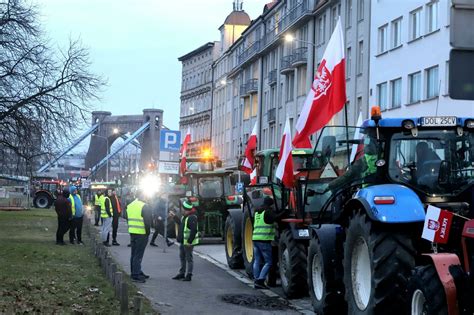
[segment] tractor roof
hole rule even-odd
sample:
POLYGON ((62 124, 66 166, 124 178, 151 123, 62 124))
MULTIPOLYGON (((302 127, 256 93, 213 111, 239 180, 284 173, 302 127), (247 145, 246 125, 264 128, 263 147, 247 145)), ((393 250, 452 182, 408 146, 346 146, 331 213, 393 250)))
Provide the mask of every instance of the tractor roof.
MULTIPOLYGON (((404 118, 386 118, 380 119, 379 123, 379 127, 384 128, 402 128, 404 122, 411 120, 417 127, 423 126, 422 119, 426 117, 406 117, 404 118)), ((456 126, 465 127, 468 121, 474 121, 474 117, 456 117, 456 126)), ((364 120, 363 127, 375 127, 375 121, 371 119, 364 120)), ((444 126, 440 124, 439 127, 455 127, 453 126, 444 126)), ((443 116, 436 116, 439 117, 445 117, 443 116)))
MULTIPOLYGON (((293 156, 312 155, 313 153, 313 149, 295 149, 291 151, 293 156)), ((279 148, 275 148, 273 149, 268 149, 260 151, 255 154, 258 156, 270 156, 276 153, 277 154, 279 154, 280 149, 279 148)))
POLYGON ((206 171, 186 172, 186 175, 189 175, 195 177, 202 177, 221 176, 228 176, 229 174, 233 174, 233 172, 232 171, 222 170, 218 170, 214 171, 206 171))

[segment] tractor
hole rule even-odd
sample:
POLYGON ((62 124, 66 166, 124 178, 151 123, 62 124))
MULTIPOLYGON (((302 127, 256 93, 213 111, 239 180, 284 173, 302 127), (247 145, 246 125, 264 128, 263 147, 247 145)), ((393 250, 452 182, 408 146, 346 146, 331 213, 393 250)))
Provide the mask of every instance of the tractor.
POLYGON ((41 180, 38 182, 34 183, 34 187, 33 204, 36 208, 41 208, 43 209, 51 207, 54 201, 56 200, 58 193, 60 193, 66 185, 66 183, 59 180, 55 180, 51 179, 52 180, 41 180))

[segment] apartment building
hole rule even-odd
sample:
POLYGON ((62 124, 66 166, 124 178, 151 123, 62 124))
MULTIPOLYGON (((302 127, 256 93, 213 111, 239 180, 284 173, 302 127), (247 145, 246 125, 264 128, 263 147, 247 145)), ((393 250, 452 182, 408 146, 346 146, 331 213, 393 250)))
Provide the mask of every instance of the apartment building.
POLYGON ((451 99, 448 94, 448 76, 450 43, 449 45, 450 0, 437 0, 433 1, 423 0, 400 1, 380 0, 372 2, 371 15, 372 25, 370 33, 372 41, 370 49, 370 103, 380 105, 385 117, 408 116, 426 116, 441 115, 470 116, 474 115, 474 106, 472 101, 463 101, 451 99))

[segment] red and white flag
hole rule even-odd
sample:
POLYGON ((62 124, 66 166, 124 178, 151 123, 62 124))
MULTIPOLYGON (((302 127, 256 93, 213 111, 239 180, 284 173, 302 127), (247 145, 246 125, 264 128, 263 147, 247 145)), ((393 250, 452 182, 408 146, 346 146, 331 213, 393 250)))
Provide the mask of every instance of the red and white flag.
POLYGON ((453 213, 449 211, 438 208, 430 205, 427 210, 423 229, 422 238, 435 243, 444 244, 448 243, 450 229, 453 221, 453 213))
POLYGON ((291 132, 290 128, 289 119, 287 118, 281 143, 280 149, 279 162, 278 166, 276 170, 276 177, 280 179, 283 183, 286 188, 292 188, 294 184, 293 161, 292 155, 291 132))
POLYGON ((251 134, 249 137, 245 151, 245 158, 243 162, 242 161, 241 169, 248 174, 251 174, 254 168, 255 152, 257 148, 257 121, 254 126, 251 134))
MULTIPOLYGON (((181 157, 180 166, 180 175, 182 178, 183 180, 183 177, 186 171, 187 155, 187 147, 189 142, 191 142, 191 133, 190 128, 188 128, 187 133, 183 141, 180 151, 180 159, 181 157)), ((180 182, 184 183, 185 179, 180 182)))
POLYGON ((328 123, 332 117, 342 109, 346 101, 344 41, 340 17, 326 48, 321 62, 310 90, 307 96, 301 113, 296 125, 296 132, 293 144, 295 148, 311 148, 310 136, 328 123))
POLYGON ((257 183, 257 176, 256 167, 250 174, 250 185, 256 185, 257 183))

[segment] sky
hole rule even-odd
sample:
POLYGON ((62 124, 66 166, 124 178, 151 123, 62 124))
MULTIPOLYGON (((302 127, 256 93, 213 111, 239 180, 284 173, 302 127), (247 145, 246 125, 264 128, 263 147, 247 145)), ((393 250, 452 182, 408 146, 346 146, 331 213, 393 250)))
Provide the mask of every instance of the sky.
MULTIPOLYGON (((111 111, 113 115, 130 114, 141 114, 144 108, 159 108, 164 110, 164 125, 177 131, 179 123, 181 65, 177 58, 195 49, 207 42, 220 40, 218 29, 232 10, 233 0, 177 0, 173 1, 157 0, 36 0, 40 10, 41 20, 46 34, 54 48, 66 48, 70 38, 80 38, 83 45, 89 50, 92 64, 91 71, 107 79, 108 84, 101 96, 101 101, 94 103, 95 110, 111 111)), ((250 0, 243 3, 244 10, 254 19, 263 12, 263 5, 271 0, 250 0)))

